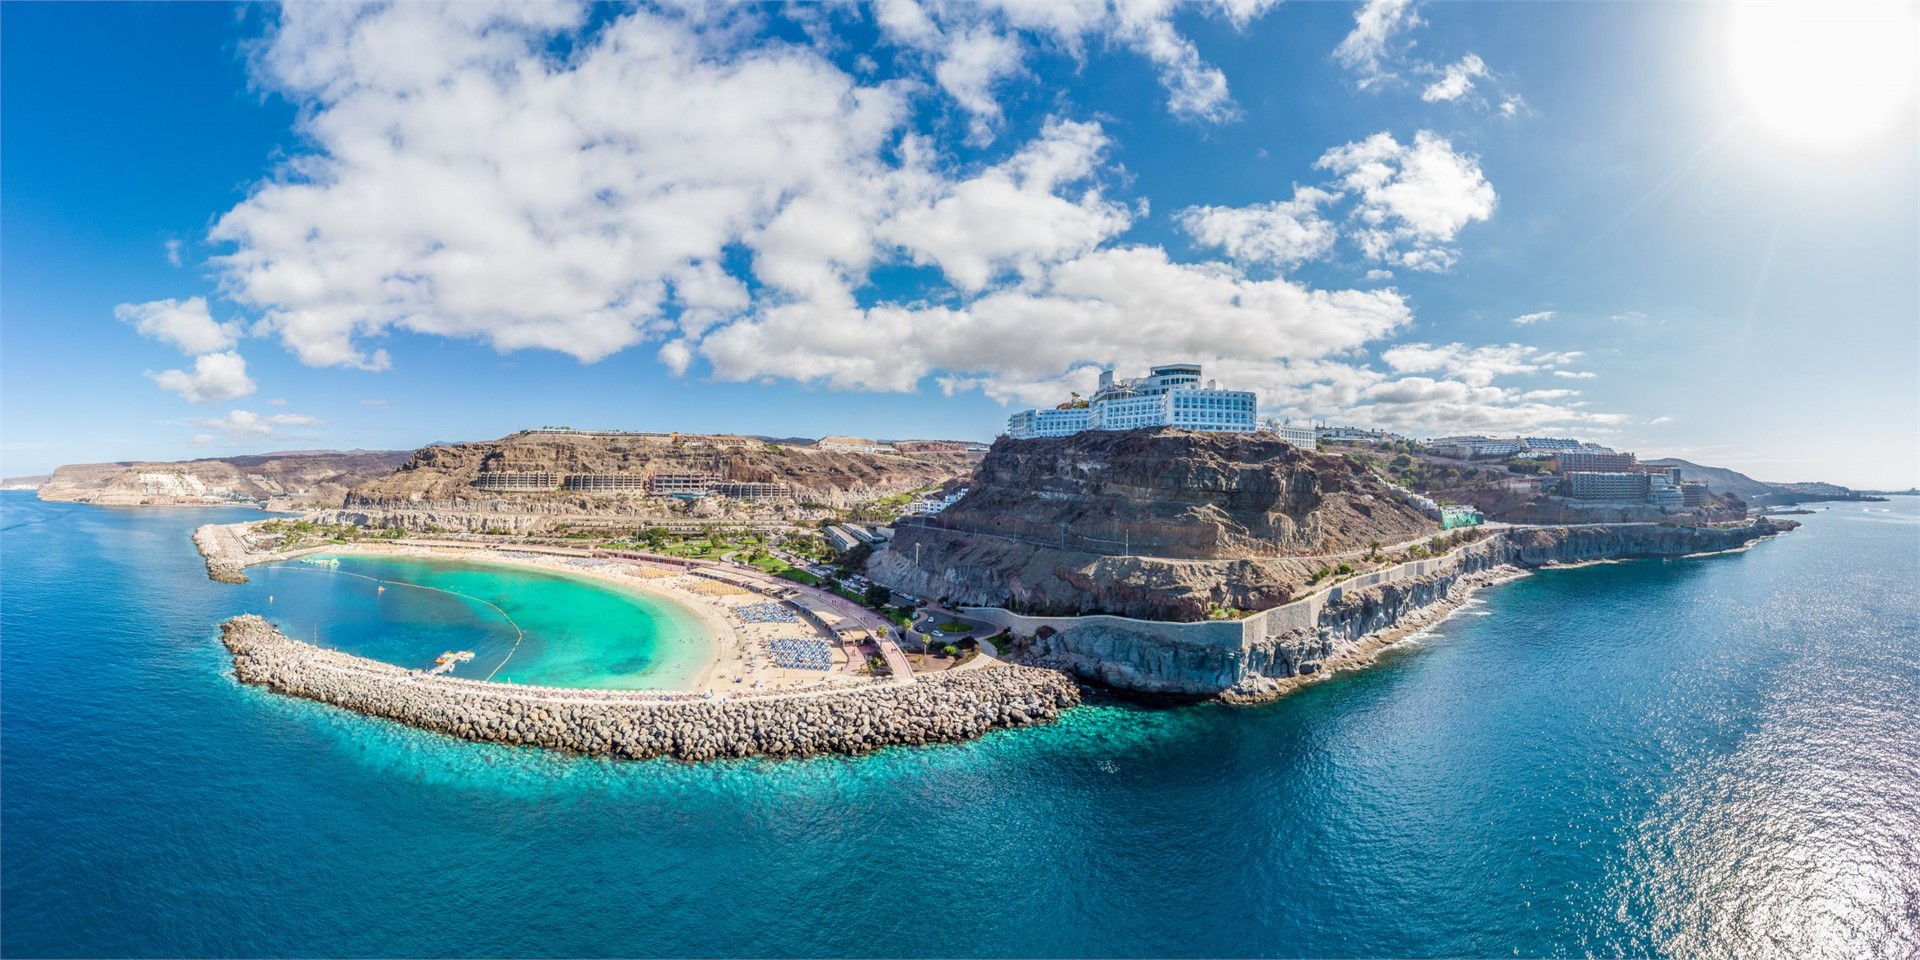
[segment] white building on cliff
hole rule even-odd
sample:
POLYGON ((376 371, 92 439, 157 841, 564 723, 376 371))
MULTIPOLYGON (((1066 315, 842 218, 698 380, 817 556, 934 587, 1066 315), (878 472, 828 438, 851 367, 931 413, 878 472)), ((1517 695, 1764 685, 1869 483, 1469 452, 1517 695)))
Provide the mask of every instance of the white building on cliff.
POLYGON ((1146 378, 1116 379, 1111 370, 1101 372, 1099 388, 1090 400, 1072 402, 1057 408, 1025 410, 1009 417, 1007 434, 1017 439, 1066 436, 1086 430, 1123 430, 1150 427, 1169 427, 1199 431, 1249 433, 1257 430, 1257 396, 1251 391, 1222 390, 1215 381, 1201 382, 1202 367, 1197 364, 1172 364, 1153 367, 1146 378))

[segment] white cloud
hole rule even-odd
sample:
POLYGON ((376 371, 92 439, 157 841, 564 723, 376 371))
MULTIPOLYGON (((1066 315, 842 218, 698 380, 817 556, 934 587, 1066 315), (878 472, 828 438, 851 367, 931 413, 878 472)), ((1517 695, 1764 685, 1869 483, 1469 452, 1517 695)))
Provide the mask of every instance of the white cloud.
POLYGON ((1508 118, 1514 118, 1531 112, 1524 98, 1518 94, 1511 94, 1503 98, 1498 109, 1501 115, 1508 118))
MULTIPOLYGON (((1495 355, 1458 345, 1395 347, 1385 373, 1365 365, 1364 350, 1413 322, 1408 303, 1394 288, 1322 290, 1274 273, 1322 255, 1346 232, 1370 260, 1369 281, 1391 280, 1394 269, 1445 269, 1461 228, 1491 215, 1496 199, 1476 160, 1424 130, 1405 146, 1386 133, 1330 150, 1319 162, 1330 182, 1296 188, 1291 199, 1241 208, 1194 206, 1178 216, 1190 235, 1239 262, 1176 263, 1158 246, 1113 244, 1149 207, 1108 197, 1124 177, 1101 124, 1053 118, 1035 139, 960 167, 913 119, 929 98, 953 98, 967 118, 997 127, 999 85, 1036 43, 1079 55, 1095 40, 1143 52, 1160 70, 1176 113, 1217 118, 1232 110, 1224 80, 1172 26, 1171 6, 1068 0, 1057 3, 884 5, 874 15, 909 67, 925 66, 925 79, 857 81, 808 45, 752 42, 754 15, 713 7, 621 12, 586 29, 578 6, 403 5, 287 7, 256 61, 262 84, 295 100, 310 153, 295 156, 217 222, 210 237, 228 248, 212 261, 224 291, 307 364, 386 367, 382 339, 394 330, 479 339, 503 351, 539 347, 590 361, 644 342, 676 376, 705 363, 716 380, 788 380, 850 391, 979 390, 998 400, 1039 402, 1090 384, 1102 364, 1135 371, 1170 357, 1205 362, 1222 381, 1257 388, 1270 411, 1330 417, 1415 417, 1392 400, 1427 379, 1463 420, 1584 417, 1568 394, 1500 388, 1494 378, 1559 367, 1558 355, 1495 355), (875 268, 908 262, 937 267, 943 277, 891 302, 869 282, 875 268), (968 37, 983 38, 979 60, 953 56, 968 37)), ((219 376, 168 371, 182 394, 216 395, 219 376)), ((1253 1, 1206 8, 1238 27, 1269 6, 1253 1)), ((246 414, 209 436, 294 424, 246 414)), ((809 12, 794 20, 823 44, 832 21, 809 12)))
POLYGON ((194 435, 189 441, 197 445, 204 445, 220 439, 229 442, 255 440, 276 435, 281 427, 314 425, 323 422, 317 418, 304 414, 279 414, 263 416, 244 410, 232 410, 223 418, 199 418, 188 421, 193 426, 214 432, 194 435))
POLYGON ((264 82, 303 103, 302 129, 317 151, 298 157, 217 222, 211 237, 235 248, 214 260, 226 295, 263 313, 263 325, 309 364, 384 368, 387 356, 367 343, 391 329, 485 339, 502 351, 538 346, 593 361, 659 333, 677 281, 744 241, 782 283, 806 284, 803 274, 862 268, 869 252, 862 223, 894 190, 878 154, 905 115, 905 90, 898 84, 862 86, 805 48, 774 45, 742 49, 669 17, 637 10, 608 23, 564 60, 546 55, 551 34, 579 25, 580 7, 408 3, 370 9, 331 4, 281 8, 281 24, 259 61, 264 82), (816 250, 796 254, 791 235, 813 230, 816 250))
POLYGON ((1384 351, 1380 357, 1390 368, 1398 372, 1419 373, 1439 371, 1471 386, 1486 386, 1499 376, 1534 373, 1571 363, 1584 355, 1578 352, 1551 352, 1516 343, 1470 347, 1457 342, 1438 346, 1422 343, 1399 345, 1384 351))
POLYGON ((1468 432, 1496 434, 1588 432, 1615 426, 1626 421, 1623 415, 1589 412, 1577 403, 1559 403, 1573 394, 1569 391, 1518 391, 1502 387, 1411 375, 1381 382, 1363 390, 1354 414, 1371 424, 1413 434, 1468 432))
POLYGON ((1433 271, 1446 270, 1457 260, 1457 252, 1446 246, 1467 223, 1490 218, 1498 198, 1475 158, 1455 151, 1450 142, 1428 131, 1419 131, 1410 145, 1403 145, 1386 132, 1327 151, 1315 164, 1334 173, 1340 186, 1356 193, 1360 201, 1352 217, 1358 228, 1352 235, 1368 258, 1415 269, 1433 271))
MULTIPOLYGON (((913 0, 890 0, 875 7, 875 19, 887 41, 919 52, 934 62, 933 72, 938 85, 971 115, 971 136, 977 142, 989 142, 1002 112, 994 90, 999 81, 1020 71, 1030 44, 1047 44, 1081 58, 1091 40, 1102 39, 1146 57, 1168 94, 1167 109, 1181 119, 1212 121, 1229 120, 1236 115, 1224 73, 1203 61, 1195 45, 1173 27, 1171 20, 1176 8, 1172 3, 1119 0, 986 0, 976 3, 920 3, 913 0)), ((1274 0, 1219 0, 1202 8, 1207 14, 1223 16, 1239 30, 1274 7, 1274 0)))
POLYGON ((171 266, 178 267, 182 265, 182 242, 176 238, 168 238, 163 245, 166 259, 171 266))
POLYGON ((1516 325, 1529 325, 1550 320, 1555 316, 1555 311, 1548 310, 1529 313, 1513 317, 1511 322, 1516 325))
POLYGON ((205 297, 193 297, 185 300, 166 299, 139 303, 122 303, 115 308, 116 319, 131 324, 143 336, 170 344, 190 355, 229 349, 237 343, 240 331, 239 323, 220 324, 212 320, 205 297))
POLYGON ((1568 379, 1593 379, 1599 375, 1592 371, 1553 370, 1553 376, 1568 379))
POLYGON ((907 249, 916 261, 938 264, 950 280, 969 293, 981 290, 1000 272, 1009 268, 1027 277, 1035 277, 1044 266, 1082 253, 1125 230, 1132 220, 1124 206, 1105 200, 1094 187, 1069 200, 1056 194, 1063 187, 1091 176, 1108 142, 1099 124, 1050 121, 1041 137, 1006 162, 960 182, 945 186, 939 195, 899 211, 879 228, 879 237, 907 249))
POLYGON ((1363 90, 1376 88, 1398 76, 1391 70, 1391 62, 1399 56, 1395 38, 1423 24, 1416 12, 1415 0, 1369 0, 1355 16, 1355 26, 1336 48, 1334 54, 1337 61, 1358 75, 1357 85, 1363 90))
POLYGON ((966 31, 946 44, 935 73, 939 85, 973 116, 972 139, 981 143, 990 142, 1002 112, 992 88, 999 80, 1020 71, 1022 51, 1018 40, 986 27, 978 27, 966 31))
POLYGON ((1472 90, 1476 79, 1488 76, 1488 72, 1482 59, 1476 54, 1469 53, 1459 61, 1446 67, 1441 78, 1422 90, 1422 100, 1429 102, 1449 102, 1457 100, 1472 90))
POLYGON ((1096 250, 1051 268, 1039 283, 989 293, 962 308, 884 305, 862 310, 850 299, 778 306, 710 334, 698 347, 721 380, 747 380, 769 375, 788 376, 837 388, 907 390, 937 369, 950 373, 945 389, 981 389, 994 399, 1038 401, 1103 363, 1138 368, 1174 355, 1206 362, 1231 359, 1269 364, 1316 359, 1358 347, 1404 326, 1412 315, 1399 295, 1391 291, 1314 291, 1287 279, 1252 280, 1221 264, 1178 264, 1154 246, 1096 250))
POLYGON ((238 352, 207 353, 196 358, 193 372, 174 369, 149 375, 160 388, 177 393, 182 399, 191 404, 216 403, 245 397, 255 392, 256 386, 246 373, 246 363, 238 352))
POLYGON ((1176 219, 1197 244, 1222 248, 1228 256, 1241 263, 1263 263, 1282 268, 1324 256, 1332 249, 1339 231, 1321 215, 1320 208, 1337 196, 1322 189, 1296 187, 1292 199, 1238 208, 1206 206, 1186 208, 1176 219))

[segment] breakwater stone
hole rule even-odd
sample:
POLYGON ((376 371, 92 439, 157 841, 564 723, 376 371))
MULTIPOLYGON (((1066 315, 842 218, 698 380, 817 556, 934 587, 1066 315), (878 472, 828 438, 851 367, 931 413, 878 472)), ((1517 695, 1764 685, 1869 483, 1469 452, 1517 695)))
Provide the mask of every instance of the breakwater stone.
POLYGON ((625 758, 671 757, 688 761, 753 757, 800 757, 829 753, 861 755, 888 746, 962 741, 993 730, 1046 723, 1080 701, 1079 687, 1061 672, 1018 664, 934 675, 915 682, 753 698, 669 699, 650 693, 529 687, 437 676, 314 646, 288 637, 259 616, 243 614, 222 624, 222 642, 233 655, 237 679, 268 689, 471 740, 625 758))

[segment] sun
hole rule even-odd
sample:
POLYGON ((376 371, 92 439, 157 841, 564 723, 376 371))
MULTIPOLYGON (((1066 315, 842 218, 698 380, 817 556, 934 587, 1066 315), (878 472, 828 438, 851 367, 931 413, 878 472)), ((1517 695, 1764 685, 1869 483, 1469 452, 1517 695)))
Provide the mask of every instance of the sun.
POLYGON ((1749 120, 1770 134, 1809 148, 1832 150, 1858 146, 1915 115, 1916 59, 1920 59, 1920 5, 1904 2, 1761 2, 1731 5, 1726 18, 1724 68, 1749 120))

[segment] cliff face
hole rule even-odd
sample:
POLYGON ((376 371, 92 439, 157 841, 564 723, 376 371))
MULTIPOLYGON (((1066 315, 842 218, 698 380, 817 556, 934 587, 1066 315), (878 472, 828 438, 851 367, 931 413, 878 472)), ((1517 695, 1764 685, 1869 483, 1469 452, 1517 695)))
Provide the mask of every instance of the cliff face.
POLYGON ((1214 605, 1256 610, 1286 601, 1319 563, 1295 557, 1365 550, 1373 540, 1390 545, 1438 532, 1438 525, 1393 498, 1386 487, 1353 462, 1299 450, 1268 435, 1209 434, 1169 430, 1140 430, 1024 440, 999 439, 974 473, 968 495, 925 526, 897 525, 894 543, 870 562, 875 578, 901 589, 968 603, 1064 614, 1098 611, 1155 619, 1197 619, 1214 605))
POLYGON ((211 503, 269 500, 276 506, 337 506, 350 488, 375 477, 387 475, 408 459, 410 451, 357 451, 318 451, 268 454, 174 462, 126 462, 61 466, 39 489, 40 500, 116 505, 211 503))
POLYGON ((1726 527, 1693 527, 1640 524, 1570 527, 1518 528, 1505 533, 1509 561, 1521 567, 1535 567, 1612 559, 1671 557, 1731 550, 1800 526, 1794 521, 1765 517, 1726 527))
POLYGON ((504 493, 475 490, 470 484, 482 472, 544 472, 562 474, 602 474, 711 473, 738 482, 778 482, 793 485, 797 501, 844 505, 934 485, 968 473, 977 457, 963 452, 940 451, 905 454, 876 454, 830 451, 758 442, 716 443, 693 437, 517 434, 496 441, 430 446, 417 451, 389 476, 369 480, 352 489, 344 505, 349 508, 538 514, 620 513, 647 514, 642 497, 586 497, 556 493, 504 493))
POLYGON ((1475 587, 1522 568, 1640 557, 1674 557, 1736 549, 1799 526, 1793 522, 1764 518, 1720 529, 1658 526, 1568 527, 1509 530, 1435 560, 1403 567, 1379 583, 1341 587, 1237 622, 1158 623, 1099 617, 1052 620, 1040 628, 1031 617, 1014 626, 1016 634, 1031 637, 1028 646, 1037 662, 1068 669, 1089 680, 1128 691, 1246 701, 1267 700, 1334 663, 1356 657, 1448 612, 1475 587))
POLYGON ((1242 702, 1272 698, 1292 679, 1317 673, 1332 661, 1350 655, 1372 634, 1437 618, 1501 566, 1503 553, 1495 544, 1461 552, 1455 562, 1436 572, 1362 589, 1346 590, 1320 604, 1304 623, 1249 621, 1164 626, 1106 618, 1036 635, 1029 646, 1037 662, 1069 670, 1086 679, 1127 691, 1190 697, 1221 697, 1242 702))

